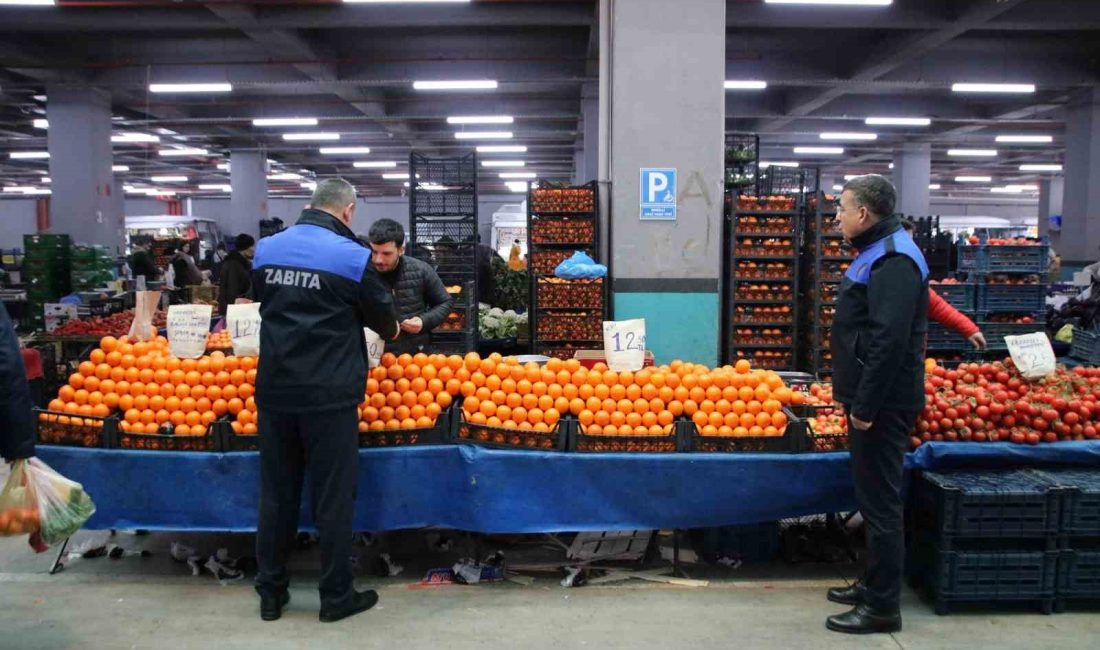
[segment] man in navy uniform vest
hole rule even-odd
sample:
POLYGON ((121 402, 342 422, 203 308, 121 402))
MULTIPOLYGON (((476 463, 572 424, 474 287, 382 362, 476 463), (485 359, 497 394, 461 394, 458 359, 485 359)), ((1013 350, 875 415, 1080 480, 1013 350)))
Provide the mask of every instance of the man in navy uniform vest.
POLYGON ((928 310, 928 268, 923 256, 894 213, 896 193, 890 182, 880 175, 856 176, 845 185, 838 204, 837 215, 844 237, 860 252, 845 274, 840 288, 831 339, 834 367, 834 398, 846 410, 851 442, 851 462, 856 498, 866 526, 867 554, 864 577, 851 587, 829 589, 828 600, 856 606, 850 612, 827 618, 828 629, 848 633, 894 632, 901 629, 900 596, 904 557, 902 484, 904 456, 912 427, 925 404, 923 362, 928 310))
POLYGON ((252 297, 261 303, 261 347, 256 390, 260 451, 260 490, 256 588, 261 597, 261 619, 276 620, 289 600, 286 560, 297 533, 304 474, 309 474, 313 519, 319 532, 322 569, 320 581, 320 621, 332 622, 369 609, 379 600, 375 591, 355 592, 351 565, 352 515, 358 476, 357 405, 363 401, 368 367, 363 327, 369 327, 388 341, 400 332, 391 294, 370 264, 371 253, 349 229, 357 202, 354 188, 341 178, 322 181, 295 226, 259 242, 253 261, 252 297))

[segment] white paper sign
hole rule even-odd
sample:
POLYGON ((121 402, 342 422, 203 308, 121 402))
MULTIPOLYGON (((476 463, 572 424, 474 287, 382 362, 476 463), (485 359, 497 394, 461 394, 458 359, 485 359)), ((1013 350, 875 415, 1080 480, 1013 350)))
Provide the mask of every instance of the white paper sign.
POLYGON ((645 319, 633 319, 622 321, 604 321, 603 325, 606 362, 610 370, 618 372, 641 370, 644 364, 646 345, 645 319))
POLYGON ((364 327, 364 334, 367 347, 369 368, 372 369, 376 367, 380 364, 380 360, 384 352, 384 342, 380 336, 370 328, 364 327))
POLYGON ((1054 373, 1056 369, 1056 358, 1049 340, 1042 331, 1029 334, 1016 336, 1004 336, 1012 359, 1020 373, 1027 379, 1038 379, 1054 373))
POLYGON ((190 304, 186 305, 173 305, 168 308, 167 325, 169 346, 171 354, 179 358, 199 358, 205 353, 207 338, 210 328, 210 320, 212 312, 212 305, 203 305, 190 304))
POLYGON ((262 321, 260 314, 260 303, 252 303, 227 305, 226 328, 230 335, 235 356, 258 356, 260 347, 260 333, 262 321))
POLYGON ((147 341, 154 335, 152 331, 152 322, 161 298, 161 291, 137 291, 135 295, 135 301, 134 316, 129 333, 130 340, 147 341))

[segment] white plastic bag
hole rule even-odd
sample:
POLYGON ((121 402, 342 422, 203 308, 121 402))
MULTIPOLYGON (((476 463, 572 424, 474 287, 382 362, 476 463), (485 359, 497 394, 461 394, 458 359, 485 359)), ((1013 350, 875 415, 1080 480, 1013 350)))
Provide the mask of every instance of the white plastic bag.
POLYGON ((1017 368, 1026 379, 1039 379, 1054 373, 1056 369, 1056 358, 1049 340, 1044 332, 1035 332, 1030 334, 1015 336, 1004 336, 1008 350, 1017 368))
POLYGON ((641 370, 645 362, 646 339, 645 319, 632 319, 621 321, 603 321, 605 358, 609 369, 617 372, 641 370))
POLYGON ((212 312, 212 305, 203 305, 189 304, 187 305, 173 305, 168 308, 167 324, 169 347, 172 355, 182 359, 187 358, 195 359, 201 357, 205 352, 212 312))
POLYGON ((63 477, 37 458, 16 461, 0 495, 0 535, 12 536, 26 534, 39 536, 41 542, 50 545, 63 541, 82 527, 95 511, 95 505, 80 484, 63 477))
POLYGON ((377 367, 384 352, 385 344, 382 338, 370 328, 364 327, 364 333, 368 354, 368 362, 370 370, 377 367))
POLYGON ((156 336, 152 326, 153 318, 156 312, 161 296, 160 291, 136 291, 135 296, 134 316, 129 333, 130 339, 136 341, 148 341, 156 336))
POLYGON ((262 320, 260 313, 260 302, 240 304, 231 304, 227 306, 226 327, 230 334, 235 356, 258 356, 260 349, 260 335, 262 320))

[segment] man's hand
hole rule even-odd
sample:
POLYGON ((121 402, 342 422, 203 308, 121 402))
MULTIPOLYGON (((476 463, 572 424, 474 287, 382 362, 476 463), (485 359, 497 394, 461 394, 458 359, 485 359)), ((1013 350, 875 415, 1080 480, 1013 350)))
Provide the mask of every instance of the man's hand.
POLYGON ((986 339, 985 339, 983 334, 979 331, 968 338, 968 340, 977 350, 981 351, 986 349, 987 345, 986 339))
POLYGON ((400 323, 401 330, 409 333, 416 334, 420 333, 423 327, 422 319, 418 317, 414 317, 406 320, 400 323))
POLYGON ((250 304, 254 302, 250 299, 244 297, 240 297, 235 299, 234 304, 250 304))
POLYGON ((850 415, 850 419, 853 427, 859 430, 868 430, 872 426, 872 422, 868 421, 864 421, 850 415))

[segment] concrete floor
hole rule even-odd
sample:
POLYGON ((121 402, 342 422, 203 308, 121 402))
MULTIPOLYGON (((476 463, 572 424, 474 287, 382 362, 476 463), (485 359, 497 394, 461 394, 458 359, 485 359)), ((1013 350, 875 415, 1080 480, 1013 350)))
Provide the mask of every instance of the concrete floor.
MULTIPOLYGON (((533 586, 510 585, 415 587, 424 567, 445 566, 452 558, 407 552, 407 572, 393 578, 361 577, 357 587, 378 589, 382 600, 375 610, 336 624, 318 624, 315 551, 299 553, 291 603, 280 621, 266 624, 258 619, 258 600, 247 581, 222 586, 209 575, 192 577, 187 566, 169 560, 166 550, 171 540, 180 539, 209 553, 221 545, 242 553, 252 544, 249 536, 155 534, 145 537, 118 536, 112 540, 127 548, 146 548, 155 552, 152 558, 76 560, 57 576, 46 575, 54 554, 33 555, 22 539, 0 539, 0 648, 36 649, 81 648, 398 648, 662 648, 907 648, 920 649, 947 648, 1095 648, 1100 646, 1100 615, 1085 610, 1046 617, 1023 608, 997 614, 979 609, 939 618, 908 589, 904 595, 905 631, 895 635, 855 638, 824 630, 823 618, 844 608, 824 601, 824 589, 854 571, 850 565, 747 566, 737 570, 692 568, 691 576, 711 579, 709 587, 688 588, 633 581, 613 585, 564 589, 551 577, 538 578, 533 586)), ((510 560, 539 550, 508 552, 510 560)))

